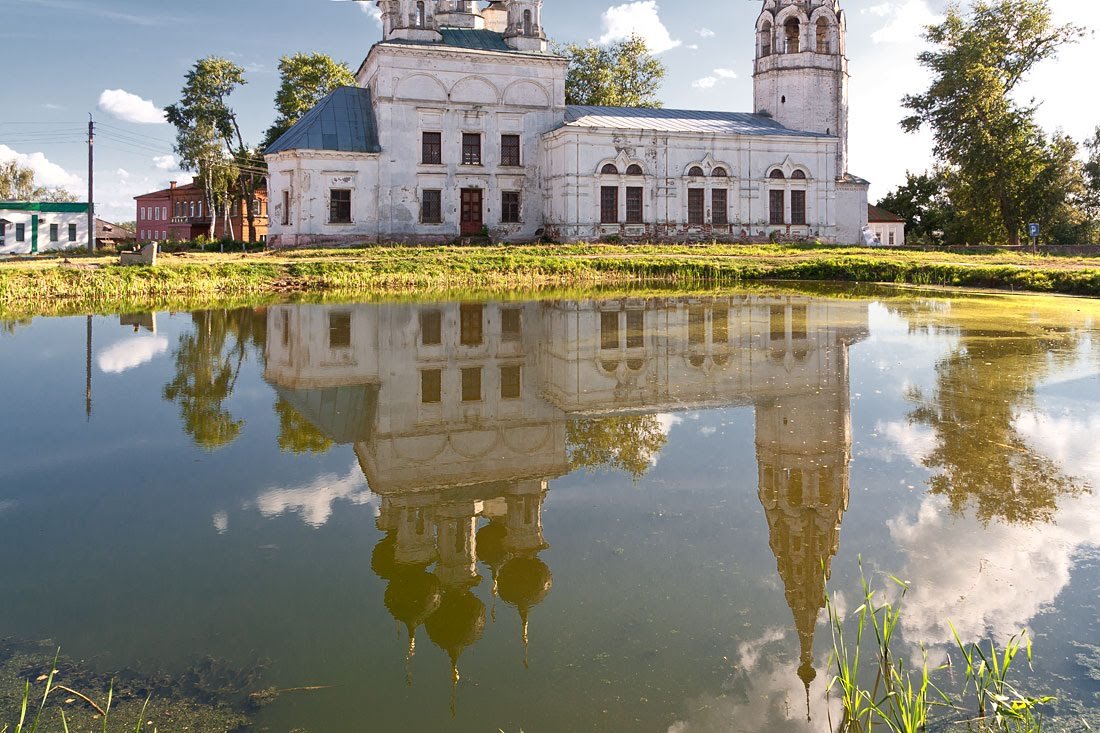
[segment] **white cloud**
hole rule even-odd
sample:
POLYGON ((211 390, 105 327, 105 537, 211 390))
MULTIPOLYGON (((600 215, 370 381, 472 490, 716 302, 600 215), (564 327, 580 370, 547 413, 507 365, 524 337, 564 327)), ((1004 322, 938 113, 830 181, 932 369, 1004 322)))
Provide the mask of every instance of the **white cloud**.
POLYGON ((126 170, 122 168, 118 168, 116 171, 116 175, 123 180, 129 179, 130 173, 126 170))
MULTIPOLYGON (((899 517, 889 523, 891 535, 909 558, 901 576, 912 582, 902 621, 907 639, 950 647, 954 642, 949 620, 966 642, 992 637, 1000 643, 1029 625, 1034 617, 1053 604, 1070 581, 1076 558, 1083 550, 1100 544, 1100 493, 1094 490, 1073 498, 1063 498, 1052 522, 1033 525, 994 522, 984 527, 974 518, 952 516, 945 497, 926 496, 914 517, 899 517)), ((1023 412, 1013 425, 1029 446, 1057 463, 1067 475, 1078 477, 1093 487, 1100 487, 1100 454, 1095 449, 1095 436, 1100 429, 1100 415, 1053 417, 1043 412, 1023 412)))
POLYGON ((110 374, 119 374, 135 368, 147 363, 157 356, 167 351, 169 345, 166 337, 154 335, 143 335, 127 339, 116 343, 100 351, 97 357, 97 363, 101 371, 110 374))
POLYGON ((657 0, 639 0, 607 8, 601 18, 603 32, 598 42, 604 45, 624 40, 633 35, 638 35, 645 40, 650 51, 655 54, 659 54, 682 45, 682 41, 671 38, 668 30, 659 18, 657 0))
POLYGON ((174 171, 179 170, 177 158, 173 155, 162 155, 153 158, 153 162, 156 168, 163 171, 174 171))
POLYGON ((711 89, 717 84, 717 78, 713 76, 707 76, 695 80, 691 82, 691 87, 698 89, 711 89))
MULTIPOLYGON (((654 416, 663 435, 667 437, 674 426, 683 422, 683 417, 670 413, 659 413, 654 416)), ((659 450, 646 457, 651 466, 656 466, 660 456, 659 450)))
POLYGON ((691 84, 692 87, 698 89, 711 89, 715 87, 719 81, 724 81, 738 78, 737 72, 728 68, 716 68, 708 75, 694 80, 691 84))
POLYGON ((43 153, 39 152, 27 154, 20 153, 4 144, 0 144, 0 162, 16 161, 21 165, 34 171, 36 184, 49 187, 62 187, 79 186, 82 179, 75 175, 70 173, 60 166, 48 160, 43 153))
POLYGON ((718 77, 724 79, 734 79, 738 78, 737 72, 731 69, 727 68, 714 68, 714 74, 718 77))
POLYGON ((894 443, 898 451, 915 466, 922 467, 926 458, 932 453, 936 446, 936 434, 932 428, 905 421, 895 421, 884 423, 880 421, 876 425, 875 430, 894 443))
POLYGON ((700 28, 695 32, 701 37, 706 38, 710 38, 716 35, 714 31, 708 28, 700 28))
POLYGON ((213 515, 212 522, 215 529, 219 534, 224 534, 228 531, 229 523, 229 518, 227 512, 223 511, 219 511, 213 515))
POLYGON ((362 11, 372 18, 372 19, 380 28, 382 25, 382 13, 380 8, 372 2, 360 2, 358 5, 362 11))
POLYGON ((164 111, 150 101, 121 89, 107 90, 103 91, 99 98, 98 109, 122 121, 138 124, 162 124, 167 122, 164 111))
POLYGON ((868 9, 870 13, 887 19, 886 25, 871 33, 871 40, 877 44, 887 43, 891 44, 918 45, 921 41, 920 37, 925 26, 940 22, 943 16, 932 11, 926 0, 900 0, 892 3, 883 3, 868 9))
POLYGON ((357 464, 353 464, 347 475, 323 474, 307 484, 289 487, 273 487, 262 492, 249 506, 257 508, 264 517, 270 518, 290 512, 299 514, 303 522, 314 528, 325 526, 333 511, 333 504, 340 499, 357 505, 370 504, 375 500, 375 496, 367 486, 361 470, 357 464))

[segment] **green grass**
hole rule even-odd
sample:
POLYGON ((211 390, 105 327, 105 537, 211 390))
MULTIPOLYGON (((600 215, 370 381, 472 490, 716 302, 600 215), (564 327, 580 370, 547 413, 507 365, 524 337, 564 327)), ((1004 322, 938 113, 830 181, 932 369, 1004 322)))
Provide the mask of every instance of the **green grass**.
POLYGON ((1100 296, 1100 257, 1071 257, 989 249, 940 251, 896 250, 804 245, 601 245, 581 244, 467 247, 375 247, 220 254, 195 252, 162 255, 156 268, 117 266, 117 256, 53 255, 0 261, 0 314, 50 312, 66 302, 75 311, 120 310, 124 305, 179 299, 202 303, 233 298, 282 298, 297 294, 408 294, 429 291, 495 291, 596 287, 705 287, 738 285, 760 281, 826 281, 963 287, 1100 296))

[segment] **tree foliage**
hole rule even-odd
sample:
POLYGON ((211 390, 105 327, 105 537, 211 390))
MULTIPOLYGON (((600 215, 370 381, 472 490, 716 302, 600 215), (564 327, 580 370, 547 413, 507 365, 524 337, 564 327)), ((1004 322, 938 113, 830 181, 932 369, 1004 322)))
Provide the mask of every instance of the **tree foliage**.
POLYGON ((1014 96, 1018 86, 1035 64, 1054 56, 1060 48, 1079 37, 1082 31, 1073 25, 1054 26, 1047 0, 976 0, 968 13, 956 5, 949 6, 944 22, 928 27, 925 37, 934 47, 917 58, 932 74, 932 83, 926 93, 906 96, 902 103, 913 113, 901 121, 906 132, 927 126, 933 131, 935 155, 957 174, 958 194, 966 194, 967 206, 959 206, 960 215, 968 214, 987 220, 983 226, 969 225, 972 233, 980 232, 992 238, 1007 238, 1010 244, 1017 244, 1028 219, 1040 218, 1035 207, 1042 204, 1035 188, 1061 179, 1060 173, 1046 170, 1060 154, 1058 140, 1048 142, 1035 120, 1035 103, 1021 104, 1014 96))
MULTIPOLYGON (((256 237, 253 204, 256 192, 264 183, 263 162, 258 150, 244 141, 237 115, 229 103, 229 98, 235 90, 247 83, 243 67, 223 58, 212 56, 198 60, 186 76, 180 100, 166 108, 167 120, 177 128, 177 152, 188 167, 199 171, 203 185, 216 185, 218 176, 225 176, 224 166, 231 165, 239 170, 232 182, 236 194, 244 200, 249 232, 247 241, 255 243, 256 237)), ((217 211, 218 191, 207 190, 208 206, 212 215, 210 229, 212 235, 217 211)))
POLYGON ((42 186, 37 183, 33 169, 19 164, 18 160, 12 159, 6 162, 0 162, 0 200, 19 201, 36 201, 69 202, 78 200, 75 196, 63 188, 42 186))
POLYGON ((354 74, 346 63, 336 61, 324 53, 298 53, 291 56, 283 56, 279 63, 281 83, 275 97, 276 119, 266 132, 261 148, 266 148, 288 130, 292 125, 326 96, 340 86, 354 86, 356 82, 354 74))
POLYGON ((566 81, 566 104, 631 107, 662 107, 657 94, 666 73, 663 63, 651 55, 644 40, 636 34, 627 39, 605 47, 590 43, 584 46, 573 44, 557 48, 557 52, 569 60, 566 81))
POLYGON ((629 473, 636 479, 644 475, 652 465, 652 460, 666 444, 667 438, 656 415, 631 415, 600 418, 584 418, 568 423, 566 437, 571 467, 594 469, 600 467, 617 468, 629 473))
POLYGON ((906 240, 914 244, 936 244, 942 241, 959 241, 955 230, 956 213, 948 195, 948 174, 942 168, 918 174, 906 171, 906 182, 879 200, 878 206, 906 219, 906 240))
POLYGON ((333 447, 333 441, 300 414, 294 407, 284 400, 280 398, 276 401, 274 409, 279 419, 279 434, 277 440, 280 450, 299 454, 304 453, 326 453, 333 447))

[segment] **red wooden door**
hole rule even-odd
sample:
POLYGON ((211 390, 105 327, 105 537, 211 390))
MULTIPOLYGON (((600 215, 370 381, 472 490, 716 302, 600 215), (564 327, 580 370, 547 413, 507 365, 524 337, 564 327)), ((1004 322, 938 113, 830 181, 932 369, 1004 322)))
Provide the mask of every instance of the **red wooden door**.
POLYGON ((483 225, 483 201, 482 196, 483 190, 475 189, 461 189, 461 208, 460 229, 461 235, 475 235, 481 232, 483 225))

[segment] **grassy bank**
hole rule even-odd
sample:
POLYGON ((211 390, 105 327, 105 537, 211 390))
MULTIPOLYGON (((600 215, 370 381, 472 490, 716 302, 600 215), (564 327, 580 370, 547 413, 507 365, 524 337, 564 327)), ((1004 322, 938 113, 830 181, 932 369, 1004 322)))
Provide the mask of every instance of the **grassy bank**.
POLYGON ((403 294, 430 291, 492 290, 606 286, 729 285, 768 280, 866 282, 973 287, 1100 296, 1100 257, 1065 257, 993 250, 939 252, 810 246, 679 245, 675 246, 577 245, 475 247, 388 247, 225 254, 193 252, 163 255, 157 268, 118 267, 117 256, 68 255, 0 261, 0 315, 14 316, 52 311, 65 304, 67 310, 120 310, 183 299, 192 304, 237 299, 278 298, 297 293, 372 293, 403 294))

